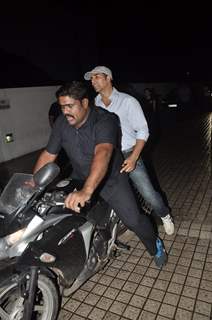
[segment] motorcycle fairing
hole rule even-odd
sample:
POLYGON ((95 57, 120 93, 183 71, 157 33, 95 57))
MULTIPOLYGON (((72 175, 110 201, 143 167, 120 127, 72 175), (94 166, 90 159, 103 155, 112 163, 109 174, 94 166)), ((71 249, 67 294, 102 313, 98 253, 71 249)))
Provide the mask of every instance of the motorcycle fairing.
POLYGON ((18 261, 19 268, 27 265, 42 266, 59 269, 61 273, 66 280, 66 284, 67 286, 73 282, 73 281, 82 270, 86 260, 87 256, 86 252, 86 248, 83 236, 79 228, 81 226, 86 222, 85 218, 78 215, 70 215, 65 218, 60 222, 44 231, 42 236, 40 240, 35 241, 31 242, 27 248, 18 261), (44 252, 50 254, 56 258, 55 262, 49 263, 45 263, 40 261, 40 257, 44 252), (71 231, 71 236, 64 241, 60 241, 71 231))

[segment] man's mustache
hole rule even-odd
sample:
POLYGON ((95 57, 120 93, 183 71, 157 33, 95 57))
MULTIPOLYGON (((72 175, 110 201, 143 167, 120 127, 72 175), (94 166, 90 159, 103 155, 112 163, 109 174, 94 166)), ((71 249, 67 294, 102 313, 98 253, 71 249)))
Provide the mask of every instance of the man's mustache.
POLYGON ((66 118, 74 118, 75 120, 75 117, 73 115, 69 114, 64 114, 66 118))

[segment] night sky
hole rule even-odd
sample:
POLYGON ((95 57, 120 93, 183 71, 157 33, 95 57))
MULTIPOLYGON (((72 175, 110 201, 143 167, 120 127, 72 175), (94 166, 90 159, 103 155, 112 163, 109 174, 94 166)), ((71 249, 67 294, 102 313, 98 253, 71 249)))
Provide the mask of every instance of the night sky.
POLYGON ((83 73, 98 65, 106 65, 112 69, 117 81, 126 82, 196 80, 203 81, 212 81, 212 66, 211 62, 212 52, 210 10, 201 3, 191 6, 183 4, 170 2, 169 6, 151 2, 149 5, 140 3, 141 9, 132 1, 118 8, 108 2, 99 2, 95 6, 89 2, 80 5, 80 2, 64 1, 50 1, 42 5, 30 3, 25 7, 20 7, 20 4, 12 4, 13 10, 9 8, 10 4, 1 11, 0 16, 1 37, 0 48, 1 87, 10 87, 59 84, 66 81, 83 78, 83 73))

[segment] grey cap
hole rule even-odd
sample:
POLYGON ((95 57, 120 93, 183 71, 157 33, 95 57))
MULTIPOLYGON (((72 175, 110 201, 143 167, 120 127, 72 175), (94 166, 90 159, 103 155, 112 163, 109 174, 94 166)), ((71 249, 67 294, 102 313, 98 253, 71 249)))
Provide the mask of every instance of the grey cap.
POLYGON ((86 80, 90 80, 92 76, 92 75, 101 73, 107 75, 112 79, 113 79, 112 75, 112 71, 108 68, 104 66, 98 66, 96 67, 92 70, 88 72, 87 71, 84 75, 84 79, 86 80))

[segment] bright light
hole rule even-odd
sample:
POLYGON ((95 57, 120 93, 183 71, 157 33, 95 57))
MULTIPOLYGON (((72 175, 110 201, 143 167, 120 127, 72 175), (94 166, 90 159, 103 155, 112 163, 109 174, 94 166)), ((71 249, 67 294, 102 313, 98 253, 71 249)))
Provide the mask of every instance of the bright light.
POLYGON ((177 104, 168 104, 168 107, 172 108, 176 108, 177 106, 177 104))

